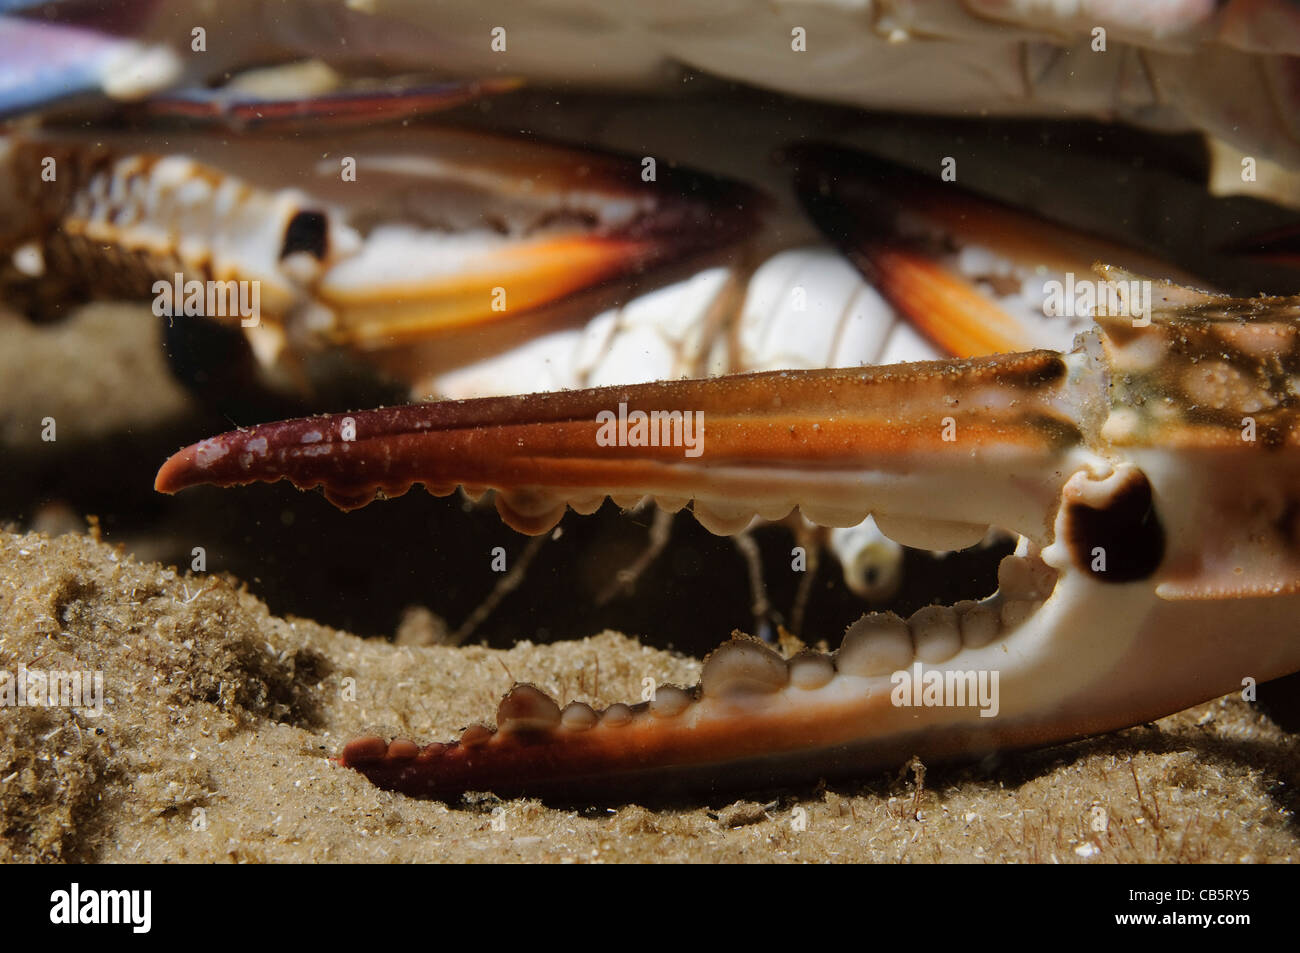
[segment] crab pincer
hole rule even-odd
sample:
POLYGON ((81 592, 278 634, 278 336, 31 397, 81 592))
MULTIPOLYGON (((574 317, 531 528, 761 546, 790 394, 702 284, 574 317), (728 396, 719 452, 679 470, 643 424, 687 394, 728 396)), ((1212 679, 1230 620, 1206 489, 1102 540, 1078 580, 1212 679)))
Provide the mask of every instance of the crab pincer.
POLYGON ((517 686, 502 700, 495 730, 476 725, 455 742, 425 746, 367 737, 346 746, 339 760, 387 788, 446 799, 473 789, 583 800, 750 788, 866 773, 909 758, 954 759, 1064 740, 1149 720, 1236 688, 1246 676, 1265 680, 1300 668, 1294 621, 1300 602, 1300 442, 1294 386, 1300 367, 1300 321, 1294 300, 1235 301, 1157 284, 1146 315, 1104 317, 1067 353, 1046 351, 879 367, 760 374, 414 406, 288 421, 220 435, 180 451, 157 474, 159 491, 287 479, 349 509, 420 484, 437 494, 494 489, 501 516, 521 532, 544 533, 570 508, 590 513, 606 495, 626 504, 648 495, 670 509, 687 504, 714 533, 737 532, 756 514, 775 519, 796 507, 822 526, 854 525, 870 512, 885 533, 905 544, 948 550, 973 545, 991 524, 1021 535, 1021 545, 999 565, 998 590, 982 600, 922 608, 908 619, 876 612, 852 624, 834 653, 803 652, 788 659, 747 638, 734 638, 707 657, 698 686, 658 688, 652 701, 596 711, 576 701, 566 707, 532 686, 517 686))

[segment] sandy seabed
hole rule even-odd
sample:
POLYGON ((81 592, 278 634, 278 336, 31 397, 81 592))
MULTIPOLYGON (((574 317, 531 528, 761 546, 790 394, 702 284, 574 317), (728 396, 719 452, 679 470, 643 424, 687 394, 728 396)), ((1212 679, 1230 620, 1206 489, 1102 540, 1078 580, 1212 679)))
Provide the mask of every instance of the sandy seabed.
POLYGON ((492 713, 501 694, 517 679, 597 705, 638 698, 642 676, 689 685, 698 675, 699 661, 650 649, 616 633, 543 647, 525 643, 510 650, 405 646, 360 638, 298 618, 278 618, 234 579, 145 564, 88 535, 4 534, 0 539, 0 666, 104 672, 103 715, 72 708, 17 707, 0 710, 0 858, 9 861, 412 861, 975 862, 1290 861, 1300 856, 1293 798, 1300 777, 1295 740, 1236 696, 1225 697, 1150 725, 1054 749, 1005 756, 997 764, 904 771, 850 785, 816 785, 762 794, 762 799, 649 809, 635 804, 556 809, 537 801, 481 797, 453 806, 382 791, 330 760, 350 737, 377 727, 421 740, 447 739, 492 713))

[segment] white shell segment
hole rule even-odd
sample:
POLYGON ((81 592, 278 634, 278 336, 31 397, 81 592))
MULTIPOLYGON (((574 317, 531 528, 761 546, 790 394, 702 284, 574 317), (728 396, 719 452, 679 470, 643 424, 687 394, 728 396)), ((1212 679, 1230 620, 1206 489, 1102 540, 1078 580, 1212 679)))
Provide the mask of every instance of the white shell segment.
POLYGON ((434 378, 429 386, 434 395, 452 399, 552 391, 697 376, 716 330, 716 312, 729 294, 733 279, 729 268, 713 267, 640 296, 625 305, 602 312, 581 327, 546 333, 517 347, 434 378))
POLYGON ((883 343, 897 318, 894 311, 849 262, 832 248, 816 246, 782 252, 767 260, 751 277, 737 327, 734 369, 740 371, 855 366, 879 363, 883 343))

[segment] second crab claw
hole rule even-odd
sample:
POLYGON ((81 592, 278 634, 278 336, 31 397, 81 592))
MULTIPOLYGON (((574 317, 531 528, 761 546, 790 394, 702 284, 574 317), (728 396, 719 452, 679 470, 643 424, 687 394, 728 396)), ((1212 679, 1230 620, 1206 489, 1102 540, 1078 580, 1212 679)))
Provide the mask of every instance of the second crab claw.
MULTIPOLYGON (((27 253, 32 279, 44 289, 67 286, 69 299, 93 293, 157 299, 160 281, 174 313, 207 314, 239 318, 264 365, 326 345, 370 352, 375 363, 411 361, 409 344, 458 332, 467 334, 543 311, 597 286, 638 280, 650 269, 731 245, 757 225, 758 193, 741 184, 653 160, 446 127, 408 129, 399 146, 383 131, 292 138, 249 133, 224 140, 185 134, 95 134, 52 129, 0 138, 0 256, 27 253), (54 162, 59 189, 45 188, 42 174, 54 162), (192 303, 191 282, 207 289, 192 303)), ((471 344, 504 346, 516 336, 479 333, 471 344)))
POLYGON ((1028 211, 872 155, 832 144, 808 143, 788 147, 784 157, 793 166, 796 191, 812 219, 892 305, 943 355, 965 357, 1043 347, 1066 348, 1074 335, 1091 325, 1091 307, 1054 309, 1048 304, 1061 295, 1052 291, 1091 283, 1093 267, 1099 261, 1142 275, 1189 285, 1201 285, 1193 276, 1141 250, 1050 221, 1028 211))

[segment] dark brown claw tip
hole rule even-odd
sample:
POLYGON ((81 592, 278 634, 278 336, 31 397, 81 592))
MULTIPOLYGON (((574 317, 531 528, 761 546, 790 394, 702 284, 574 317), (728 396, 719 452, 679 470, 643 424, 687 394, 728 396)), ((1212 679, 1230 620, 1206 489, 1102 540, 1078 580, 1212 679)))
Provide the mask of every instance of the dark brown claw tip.
POLYGON ((390 497, 404 494, 414 480, 389 453, 414 440, 424 428, 437 428, 446 410, 431 410, 432 404, 401 407, 295 419, 252 427, 215 436, 180 450, 163 464, 155 479, 155 490, 170 494, 200 484, 228 486, 287 479, 303 490, 323 485, 330 501, 346 511, 367 504, 380 492, 390 497))

